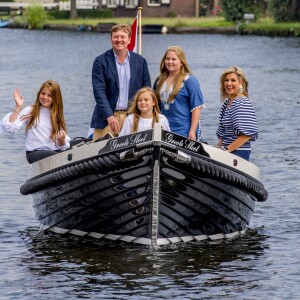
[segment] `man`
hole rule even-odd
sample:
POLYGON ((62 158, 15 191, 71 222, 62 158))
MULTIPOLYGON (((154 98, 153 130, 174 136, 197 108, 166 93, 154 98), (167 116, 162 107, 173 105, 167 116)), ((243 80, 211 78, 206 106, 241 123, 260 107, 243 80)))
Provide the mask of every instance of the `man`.
POLYGON ((112 48, 96 58, 93 65, 92 72, 92 81, 94 97, 96 102, 91 122, 91 126, 94 130, 93 140, 96 140, 110 132, 115 136, 120 132, 129 107, 136 92, 141 88, 145 86, 151 87, 151 81, 147 61, 141 55, 127 50, 127 46, 129 45, 131 36, 131 27, 125 23, 113 26, 110 33, 112 48))

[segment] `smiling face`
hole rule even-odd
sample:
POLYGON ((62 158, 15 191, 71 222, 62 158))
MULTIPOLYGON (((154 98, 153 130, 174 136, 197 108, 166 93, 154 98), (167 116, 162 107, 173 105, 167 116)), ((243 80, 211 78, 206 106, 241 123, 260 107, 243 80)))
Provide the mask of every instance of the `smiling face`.
POLYGON ((178 74, 180 71, 180 69, 183 64, 179 58, 175 51, 168 51, 165 58, 165 66, 169 73, 178 74))
POLYGON ((241 84, 238 79, 237 75, 234 73, 229 73, 231 74, 227 74, 224 81, 224 86, 227 96, 229 99, 233 99, 238 95, 241 84))
POLYGON ((127 51, 127 48, 130 42, 130 38, 128 33, 126 31, 122 30, 117 30, 119 31, 112 32, 111 37, 112 48, 113 48, 115 52, 126 51, 127 51))
POLYGON ((147 117, 151 118, 153 115, 153 108, 155 105, 155 103, 150 93, 148 92, 144 92, 140 94, 137 101, 137 106, 140 112, 141 112, 141 116, 147 118, 147 117))
POLYGON ((52 95, 48 87, 46 87, 42 89, 39 95, 39 101, 42 107, 49 109, 51 108, 52 104, 52 95))

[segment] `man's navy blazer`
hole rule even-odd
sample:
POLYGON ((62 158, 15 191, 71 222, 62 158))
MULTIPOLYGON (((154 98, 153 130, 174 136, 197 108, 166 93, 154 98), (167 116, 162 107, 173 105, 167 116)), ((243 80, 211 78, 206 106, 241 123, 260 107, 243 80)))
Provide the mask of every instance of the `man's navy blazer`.
MULTIPOLYGON (((91 127, 101 129, 105 128, 108 124, 106 120, 108 117, 113 115, 116 108, 117 102, 119 95, 119 82, 115 58, 113 48, 95 58, 92 70, 92 81, 94 97, 96 102, 91 122, 91 127)), ((146 59, 137 53, 130 52, 130 73, 129 96, 129 105, 130 105, 136 92, 141 88, 146 86, 151 87, 151 80, 146 59)))

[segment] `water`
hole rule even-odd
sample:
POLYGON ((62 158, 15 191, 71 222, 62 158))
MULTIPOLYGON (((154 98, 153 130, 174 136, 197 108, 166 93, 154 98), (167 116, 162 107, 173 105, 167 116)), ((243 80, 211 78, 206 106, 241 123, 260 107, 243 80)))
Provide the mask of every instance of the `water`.
MULTIPOLYGON (((147 58, 153 82, 158 73, 160 60, 167 46, 176 44, 184 47, 191 68, 199 80, 206 100, 206 108, 202 116, 202 127, 204 138, 211 144, 215 144, 219 110, 219 76, 224 69, 233 64, 244 68, 250 83, 250 95, 259 120, 260 138, 253 144, 252 161, 261 167, 261 179, 270 194, 267 202, 258 203, 246 235, 233 240, 184 244, 152 249, 134 245, 123 245, 38 234, 39 225, 34 216, 31 196, 20 196, 19 187, 29 177, 30 171, 24 155, 24 133, 20 132, 14 136, 1 135, 0 182, 0 299, 191 299, 300 299, 300 266, 299 237, 300 229, 299 214, 300 177, 299 167, 300 155, 299 126, 300 114, 300 40, 296 38, 278 38, 246 36, 206 35, 143 35, 143 55, 147 58)), ((109 34, 47 31, 35 31, 0 29, 0 117, 14 108, 13 92, 16 87, 20 88, 27 104, 32 103, 41 84, 48 79, 56 80, 61 84, 69 133, 73 137, 86 135, 94 103, 91 85, 91 68, 95 56, 110 48, 109 34)))

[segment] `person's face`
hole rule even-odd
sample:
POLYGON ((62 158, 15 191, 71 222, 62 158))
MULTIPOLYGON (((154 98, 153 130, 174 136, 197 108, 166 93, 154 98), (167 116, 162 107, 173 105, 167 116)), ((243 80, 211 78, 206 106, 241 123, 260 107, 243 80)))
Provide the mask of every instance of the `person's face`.
POLYGON ((113 32, 111 37, 111 41, 113 49, 116 51, 121 51, 126 49, 130 42, 130 37, 129 39, 128 33, 122 30, 118 30, 120 31, 113 32))
POLYGON ((227 74, 224 81, 224 86, 226 93, 229 98, 233 98, 238 94, 241 84, 238 79, 237 75, 234 73, 230 73, 232 74, 227 74))
POLYGON ((43 106, 45 108, 50 109, 52 105, 52 95, 50 91, 46 86, 41 92, 39 96, 39 101, 42 107, 43 106))
POLYGON ((183 65, 181 61, 178 57, 175 51, 168 51, 165 58, 165 65, 167 70, 172 73, 177 73, 179 72, 182 65, 183 65))
POLYGON ((137 106, 140 112, 143 113, 152 112, 155 104, 149 92, 144 92, 140 94, 137 101, 137 106))

